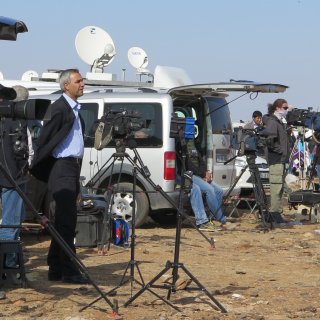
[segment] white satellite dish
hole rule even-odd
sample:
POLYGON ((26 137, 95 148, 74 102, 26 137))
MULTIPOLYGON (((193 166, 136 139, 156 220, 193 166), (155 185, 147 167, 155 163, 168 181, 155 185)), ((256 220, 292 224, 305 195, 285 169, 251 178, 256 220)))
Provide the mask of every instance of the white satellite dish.
POLYGON ((140 77, 140 82, 141 80, 141 76, 146 74, 149 78, 151 76, 153 79, 153 74, 147 69, 146 68, 148 64, 148 58, 146 53, 142 48, 138 47, 131 47, 128 51, 128 59, 130 63, 137 71, 137 73, 140 77))
POLYGON ((24 72, 21 78, 22 81, 31 81, 33 77, 34 78, 39 78, 39 76, 37 72, 33 70, 29 70, 25 72, 24 72))
POLYGON ((79 56, 83 61, 91 66, 91 72, 103 72, 103 68, 107 65, 111 63, 113 59, 116 54, 114 42, 108 33, 102 29, 98 27, 94 26, 87 26, 79 31, 76 36, 75 40, 75 44, 77 52, 79 56))
POLYGON ((131 47, 128 51, 128 59, 131 65, 137 69, 143 69, 147 67, 148 63, 148 58, 146 53, 142 48, 138 47, 131 47))

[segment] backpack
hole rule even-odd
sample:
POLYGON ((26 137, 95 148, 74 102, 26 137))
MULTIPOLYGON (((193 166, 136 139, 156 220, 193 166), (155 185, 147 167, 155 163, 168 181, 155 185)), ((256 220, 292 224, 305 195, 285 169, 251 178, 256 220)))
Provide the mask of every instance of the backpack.
POLYGON ((120 218, 117 218, 113 220, 113 241, 115 245, 124 245, 128 244, 128 242, 130 234, 130 230, 129 225, 126 221, 120 218))

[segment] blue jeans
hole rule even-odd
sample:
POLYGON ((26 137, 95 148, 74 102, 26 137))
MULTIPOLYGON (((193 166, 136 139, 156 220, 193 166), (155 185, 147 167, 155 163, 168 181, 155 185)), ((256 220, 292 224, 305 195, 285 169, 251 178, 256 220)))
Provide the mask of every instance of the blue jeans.
POLYGON ((226 218, 222 212, 221 207, 223 196, 223 191, 220 186, 213 181, 209 184, 201 178, 197 176, 193 175, 193 184, 191 192, 190 200, 192 208, 194 212, 196 219, 196 225, 202 224, 207 222, 208 220, 203 201, 203 195, 205 195, 208 206, 210 210, 210 219, 219 220, 222 224, 226 224, 226 218))
MULTIPOLYGON (((1 197, 2 201, 2 225, 15 225, 20 226, 23 220, 24 216, 24 206, 23 201, 17 191, 13 188, 2 188, 2 193, 1 197)), ((20 228, 0 228, 0 239, 11 240, 16 240, 19 238, 19 234, 20 228)), ((15 254, 7 253, 6 258, 6 267, 12 267, 16 265, 16 258, 15 254)), ((24 192, 24 185, 18 187, 24 192)))

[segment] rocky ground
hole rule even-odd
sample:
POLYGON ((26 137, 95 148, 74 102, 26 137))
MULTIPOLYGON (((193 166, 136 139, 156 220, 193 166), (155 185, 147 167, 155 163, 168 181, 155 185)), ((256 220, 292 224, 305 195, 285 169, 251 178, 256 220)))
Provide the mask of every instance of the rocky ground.
MULTIPOLYGON (((96 286, 89 285, 79 286, 47 281, 46 255, 49 243, 49 235, 30 231, 23 234, 23 245, 28 261, 25 265, 27 274, 28 288, 10 287, 0 287, 0 319, 120 319, 162 319, 260 319, 320 319, 320 276, 320 243, 319 224, 307 221, 289 228, 277 228, 264 232, 253 215, 245 214, 241 218, 233 220, 237 225, 236 230, 205 233, 206 238, 191 226, 184 224, 181 231, 181 238, 178 274, 177 291, 171 293, 165 286, 173 270, 169 262, 167 272, 153 283, 161 288, 156 288, 140 285, 141 280, 148 283, 166 267, 167 261, 174 262, 176 226, 163 227, 151 222, 144 228, 136 229, 136 244, 134 257, 137 263, 125 270, 131 260, 131 249, 114 246, 103 256, 99 256, 95 248, 82 248, 78 250, 78 256, 86 267, 96 286), (100 289, 103 294, 113 289, 113 293, 107 296, 107 301, 101 298, 100 289), (114 314, 109 302, 113 305, 118 305, 118 312, 114 314), (210 238, 214 238, 214 246, 209 242, 210 238), (169 291, 171 300, 166 300, 169 291), (101 299, 90 305, 97 298, 101 299), (164 301, 157 296, 163 297, 164 301)), ((289 211, 286 217, 295 221, 295 211, 289 211)))

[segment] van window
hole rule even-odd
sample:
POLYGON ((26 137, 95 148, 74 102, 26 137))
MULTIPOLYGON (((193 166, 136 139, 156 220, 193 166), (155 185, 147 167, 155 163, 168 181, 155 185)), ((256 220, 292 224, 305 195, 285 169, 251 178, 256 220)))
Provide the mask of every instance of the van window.
POLYGON ((212 126, 212 133, 215 134, 230 134, 232 131, 232 126, 229 108, 224 98, 210 97, 206 97, 206 102, 207 100, 212 126))
POLYGON ((85 123, 85 136, 84 143, 85 147, 93 147, 94 143, 94 138, 93 125, 96 120, 98 117, 98 109, 99 105, 96 103, 81 103, 81 106, 80 113, 85 123))
MULTIPOLYGON (((128 111, 128 115, 130 115, 130 112, 136 112, 138 115, 138 119, 128 117, 129 123, 137 121, 143 123, 141 129, 135 130, 131 130, 129 127, 127 137, 130 138, 130 137, 134 138, 137 143, 137 147, 162 147, 163 143, 162 136, 162 108, 161 104, 157 103, 121 103, 106 103, 104 106, 104 114, 105 114, 111 111, 114 112, 119 112, 128 111)), ((115 146, 115 141, 111 141, 109 145, 113 147, 115 146)))

